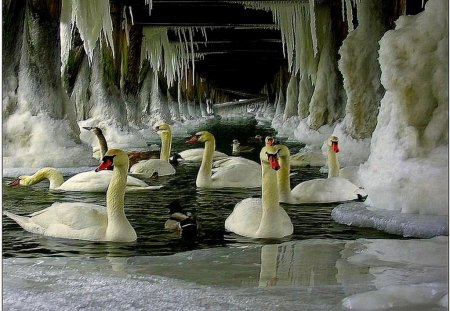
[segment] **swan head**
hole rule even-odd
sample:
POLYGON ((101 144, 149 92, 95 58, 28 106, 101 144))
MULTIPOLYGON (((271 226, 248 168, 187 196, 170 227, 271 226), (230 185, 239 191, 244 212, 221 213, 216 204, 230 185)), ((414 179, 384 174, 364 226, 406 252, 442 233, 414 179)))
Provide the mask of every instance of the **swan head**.
POLYGON ((269 166, 276 171, 280 169, 280 165, 278 161, 279 157, 279 153, 283 150, 278 146, 272 146, 268 145, 270 146, 266 146, 261 150, 260 155, 261 164, 271 165, 269 166))
POLYGON ((101 135, 103 134, 101 129, 97 127, 83 127, 84 129, 92 131, 93 133, 97 135, 101 135))
POLYGON ((7 184, 10 186, 29 186, 31 181, 30 176, 25 175, 21 175, 23 176, 19 176, 17 179, 7 184))
POLYGON ((330 150, 336 153, 338 153, 339 152, 338 139, 336 136, 330 136, 328 140, 328 145, 330 150))
POLYGON ((129 161, 128 155, 127 153, 119 149, 111 149, 107 151, 105 155, 102 159, 102 163, 99 165, 95 171, 97 172, 102 170, 109 169, 113 166, 116 167, 126 167, 128 171, 128 167, 129 161))
POLYGON ((201 131, 196 133, 186 142, 190 143, 201 142, 214 141, 214 135, 207 131, 201 131))
POLYGON ((170 134, 171 132, 171 128, 169 124, 163 123, 155 127, 155 131, 156 131, 158 135, 170 134))

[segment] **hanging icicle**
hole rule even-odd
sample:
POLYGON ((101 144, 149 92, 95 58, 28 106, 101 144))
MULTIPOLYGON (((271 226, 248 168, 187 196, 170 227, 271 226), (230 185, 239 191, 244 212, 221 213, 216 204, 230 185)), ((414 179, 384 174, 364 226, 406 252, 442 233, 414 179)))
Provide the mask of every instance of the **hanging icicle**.
POLYGON ((199 31, 206 38, 206 29, 197 27, 178 27, 174 28, 160 27, 143 27, 143 38, 141 54, 141 64, 146 59, 148 59, 154 71, 159 71, 163 73, 167 80, 168 85, 171 87, 176 80, 180 80, 187 76, 190 68, 192 70, 192 84, 195 80, 195 60, 204 57, 196 52, 196 44, 194 44, 194 32, 199 31), (174 31, 179 38, 179 42, 170 42, 168 38, 168 31, 174 31))
POLYGON ((282 3, 275 1, 231 1, 242 5, 246 8, 262 10, 267 11, 272 13, 274 23, 277 25, 281 33, 283 56, 287 58, 288 62, 288 70, 293 73, 298 73, 301 67, 309 75, 315 75, 315 69, 317 61, 315 59, 318 53, 318 41, 316 31, 316 21, 314 0, 309 0, 309 3, 292 1, 282 3))
POLYGON ((152 0, 145 0, 145 5, 148 5, 149 7, 149 15, 150 17, 151 13, 153 5, 152 0))
POLYGON ((69 10, 71 11, 71 21, 70 21, 72 28, 76 26, 80 34, 81 39, 83 40, 83 44, 90 63, 92 63, 94 49, 102 34, 105 38, 106 43, 111 49, 114 57, 115 57, 114 53, 112 33, 113 28, 110 11, 109 1, 107 0, 88 1, 82 0, 63 1, 63 10, 66 15, 69 10))

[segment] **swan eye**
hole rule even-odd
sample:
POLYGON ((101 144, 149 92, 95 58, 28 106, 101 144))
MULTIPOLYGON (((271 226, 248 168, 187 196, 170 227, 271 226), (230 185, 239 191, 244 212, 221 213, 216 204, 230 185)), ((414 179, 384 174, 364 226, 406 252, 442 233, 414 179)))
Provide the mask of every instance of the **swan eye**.
POLYGON ((108 161, 113 162, 114 157, 116 157, 116 155, 111 155, 113 156, 104 156, 102 159, 102 161, 108 161))

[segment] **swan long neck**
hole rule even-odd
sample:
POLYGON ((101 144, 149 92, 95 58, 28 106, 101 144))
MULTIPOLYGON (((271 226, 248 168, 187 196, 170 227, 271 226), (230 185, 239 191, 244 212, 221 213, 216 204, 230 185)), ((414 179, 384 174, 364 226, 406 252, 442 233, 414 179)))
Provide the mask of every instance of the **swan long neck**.
POLYGON ((162 147, 161 145, 160 159, 162 160, 169 161, 170 153, 171 151, 172 135, 170 131, 166 131, 161 134, 161 141, 162 147))
POLYGON ((127 181, 127 166, 115 166, 111 180, 107 191, 106 200, 107 209, 108 217, 108 223, 107 232, 111 230, 115 230, 114 226, 120 226, 124 220, 128 222, 125 215, 124 209, 124 205, 125 189, 127 181))
POLYGON ((268 163, 261 163, 262 169, 262 198, 263 218, 264 218, 264 211, 272 208, 279 207, 279 193, 277 177, 277 172, 270 167, 268 163))
POLYGON ((290 154, 288 148, 286 148, 287 152, 287 154, 283 154, 283 155, 279 157, 279 161, 280 167, 281 167, 277 173, 279 191, 280 201, 283 202, 288 202, 291 195, 290 176, 290 154))
POLYGON ((256 236, 262 238, 266 238, 271 237, 278 236, 279 226, 279 198, 278 189, 277 172, 269 166, 268 162, 261 162, 262 170, 262 211, 261 220, 257 231, 256 232, 256 236))
POLYGON ((108 150, 108 147, 107 142, 104 135, 101 133, 96 133, 97 138, 100 149, 100 154, 101 152, 100 159, 100 160, 102 159, 108 150))
POLYGON ((208 181, 211 179, 212 167, 213 160, 215 149, 215 140, 216 139, 212 138, 206 141, 205 142, 205 146, 203 154, 202 161, 197 177, 197 181, 208 181))
POLYGON ((338 177, 339 175, 340 166, 339 163, 337 155, 337 153, 332 150, 331 147, 330 147, 328 151, 328 155, 327 159, 328 163, 328 178, 333 177, 338 177))
POLYGON ((63 175, 60 172, 53 168, 49 167, 46 167, 39 170, 34 174, 31 176, 27 176, 24 180, 26 179, 25 185, 32 185, 40 182, 45 179, 48 179, 50 183, 49 188, 50 189, 55 189, 62 185, 64 181, 63 175))

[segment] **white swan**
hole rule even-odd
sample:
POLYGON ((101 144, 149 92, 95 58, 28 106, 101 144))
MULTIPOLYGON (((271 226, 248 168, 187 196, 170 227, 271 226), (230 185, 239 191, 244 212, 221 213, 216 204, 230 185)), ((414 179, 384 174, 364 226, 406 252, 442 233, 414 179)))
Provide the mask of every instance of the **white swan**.
MULTIPOLYGON (((61 172, 54 168, 50 167, 47 167, 37 170, 32 176, 23 175, 7 185, 13 186, 30 186, 40 182, 45 179, 49 180, 49 190, 67 191, 90 192, 106 192, 107 188, 113 175, 113 170, 103 170, 99 172, 91 171, 83 172, 75 175, 65 181, 61 172)), ((131 192, 149 190, 159 189, 163 186, 150 186, 143 181, 134 177, 128 175, 125 192, 131 192)))
POLYGON ((204 142, 205 144, 201 165, 197 175, 196 182, 197 187, 212 188, 239 187, 246 188, 261 187, 261 171, 257 166, 241 163, 237 163, 227 166, 214 168, 214 175, 212 169, 213 156, 215 148, 215 139, 213 135, 206 131, 202 131, 195 134, 188 142, 192 143, 197 142, 204 142))
MULTIPOLYGON (((205 148, 192 148, 194 149, 189 149, 182 151, 178 153, 181 157, 183 160, 191 162, 201 162, 203 157, 204 149, 205 148)), ((223 159, 228 157, 228 155, 224 153, 218 151, 214 151, 213 158, 213 160, 218 160, 223 159)))
MULTIPOLYGON (((306 181, 299 184, 291 190, 290 186, 289 149, 285 146, 281 145, 277 145, 280 150, 279 155, 281 168, 278 174, 278 179, 280 198, 280 202, 292 204, 319 203, 331 203, 365 199, 367 195, 363 190, 345 178, 339 177, 330 177, 325 179, 321 178, 306 181)), ((337 160, 336 152, 338 151, 337 138, 333 135, 329 140, 329 157, 328 159, 332 174, 337 170, 339 173, 339 164, 337 160)))
POLYGON ((137 236, 135 231, 129 222, 124 211, 124 202, 128 165, 128 157, 126 153, 117 149, 112 149, 107 152, 97 170, 102 170, 112 163, 114 164, 113 176, 110 182, 106 196, 106 207, 94 204, 90 204, 78 202, 70 203, 55 203, 49 207, 41 211, 31 214, 30 217, 19 216, 5 211, 4 214, 14 220, 24 229, 32 233, 61 238, 97 241, 131 242, 136 240, 137 236))
POLYGON ((277 175, 276 171, 280 166, 278 163, 278 146, 266 146, 261 150, 260 155, 262 171, 262 198, 247 198, 235 205, 233 212, 228 217, 225 222, 225 229, 243 236, 255 238, 279 238, 293 234, 293 226, 291 221, 284 209, 280 207, 279 202, 277 175))
POLYGON ((164 123, 156 127, 156 131, 161 138, 161 151, 159 159, 151 159, 140 161, 132 166, 130 169, 130 173, 134 174, 143 175, 149 177, 156 173, 160 176, 174 175, 176 171, 173 166, 169 162, 170 153, 171 149, 172 137, 172 133, 170 125, 164 123))

